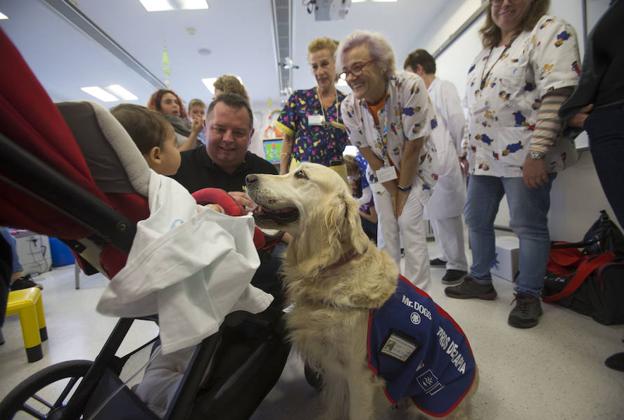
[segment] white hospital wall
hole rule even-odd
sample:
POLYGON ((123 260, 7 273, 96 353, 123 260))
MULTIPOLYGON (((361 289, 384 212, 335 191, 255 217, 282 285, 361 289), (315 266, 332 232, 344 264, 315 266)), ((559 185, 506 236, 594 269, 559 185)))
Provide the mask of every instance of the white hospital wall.
MULTIPOLYGON (((584 233, 597 218, 601 209, 607 209, 613 219, 613 214, 600 185, 590 153, 586 150, 580 153, 579 163, 559 174, 553 185, 551 196, 551 205, 549 224, 552 240, 579 241, 584 233)), ((483 25, 484 17, 482 16, 466 30, 437 60, 437 77, 454 82, 462 99, 464 94, 466 72, 474 58, 482 48, 478 30, 483 25)), ((455 0, 456 7, 447 7, 430 25, 415 36, 413 49, 424 48, 432 52, 441 46, 466 20, 474 12, 481 6, 481 0, 455 0)), ((562 18, 575 27, 580 40, 581 58, 584 50, 583 31, 582 26, 583 0, 552 0, 550 13, 562 18)), ((599 15, 605 10, 608 0, 587 0, 590 27, 599 15)), ((503 199, 496 221, 496 225, 509 226, 509 212, 507 204, 503 199)), ((579 136, 577 147, 584 145, 585 140, 579 136)), ((402 63, 405 57, 397 57, 397 62, 402 63)))

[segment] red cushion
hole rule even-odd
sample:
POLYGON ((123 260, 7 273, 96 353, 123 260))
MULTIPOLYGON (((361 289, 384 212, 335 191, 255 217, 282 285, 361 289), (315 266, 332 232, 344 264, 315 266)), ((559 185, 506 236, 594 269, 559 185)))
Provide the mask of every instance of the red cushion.
MULTIPOLYGON (((217 204, 221 206, 227 215, 234 216, 241 216, 245 214, 244 210, 228 193, 221 189, 213 188, 205 188, 192 193, 193 196, 199 205, 213 204, 217 204)), ((265 237, 261 230, 255 227, 254 235, 253 239, 256 249, 262 249, 265 245, 265 237)))

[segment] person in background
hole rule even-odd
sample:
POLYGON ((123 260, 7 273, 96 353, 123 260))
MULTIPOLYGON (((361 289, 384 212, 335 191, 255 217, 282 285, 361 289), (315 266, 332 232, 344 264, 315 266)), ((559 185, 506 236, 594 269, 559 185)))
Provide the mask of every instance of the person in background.
POLYGON ((152 110, 160 112, 171 124, 175 130, 177 142, 177 146, 180 151, 190 150, 196 148, 198 135, 203 127, 203 120, 198 119, 194 119, 192 123, 187 119, 187 113, 179 96, 171 90, 165 89, 160 89, 153 93, 148 102, 147 107, 152 110))
POLYGON ((214 95, 215 98, 221 94, 226 93, 232 93, 240 95, 244 98, 249 102, 249 97, 247 92, 244 86, 236 76, 226 74, 219 77, 213 84, 215 90, 214 95))
POLYGON ((547 215, 550 207, 550 190, 557 173, 571 163, 576 152, 572 141, 559 140, 563 124, 557 113, 561 105, 571 93, 578 81, 580 61, 576 33, 568 23, 556 17, 547 15, 550 1, 546 0, 492 0, 487 5, 486 23, 480 32, 484 48, 477 56, 468 73, 466 95, 468 110, 468 126, 464 143, 468 153, 470 173, 465 213, 473 259, 469 274, 460 285, 445 288, 447 297, 462 299, 495 299, 497 294, 493 287, 490 269, 496 260, 494 222, 502 196, 506 195, 510 213, 510 225, 519 239, 519 272, 515 287, 515 305, 508 316, 508 324, 517 328, 531 328, 538 324, 542 312, 540 298, 550 247, 547 215))
POLYGON ((346 165, 349 183, 354 197, 357 198, 362 225, 362 227, 367 236, 377 244, 378 230, 378 217, 374 205, 373 196, 367 178, 367 170, 368 164, 361 154, 359 152, 356 156, 348 155, 344 155, 344 161, 346 165))
MULTIPOLYGON (((601 185, 620 225, 624 227, 624 195, 621 190, 624 183, 624 172, 622 168, 622 157, 624 153, 624 76, 624 0, 611 1, 610 7, 595 25, 589 36, 585 51, 582 71, 578 86, 570 98, 564 103, 559 112, 560 116, 568 121, 569 125, 587 131, 589 138, 589 147, 601 185)), ((607 366, 624 372, 624 352, 612 355, 606 362, 607 366)))
POLYGON ((443 142, 435 145, 439 163, 444 163, 445 169, 438 172, 438 180, 431 198, 425 208, 425 217, 430 220, 431 226, 442 257, 431 261, 432 266, 442 261, 446 267, 446 272, 441 281, 445 284, 458 284, 467 273, 468 266, 465 252, 462 213, 466 198, 465 183, 462 177, 458 156, 464 131, 465 119, 457 91, 452 83, 436 77, 436 61, 426 50, 418 49, 409 54, 404 63, 404 70, 418 74, 423 79, 434 107, 439 121, 443 122, 448 132, 449 136, 435 136, 443 142))
POLYGON ((429 280, 429 264, 423 219, 424 205, 428 200, 435 183, 437 162, 432 136, 434 132, 445 133, 437 129, 438 123, 424 83, 420 77, 412 73, 400 72, 395 74, 394 55, 389 43, 379 34, 366 31, 355 31, 340 43, 337 55, 342 72, 340 76, 346 81, 353 91, 342 101, 341 112, 351 143, 356 146, 369 164, 371 171, 369 179, 379 220, 382 226, 384 248, 399 264, 401 257, 401 241, 405 251, 405 268, 401 272, 407 279, 420 288, 425 288, 429 280))
POLYGON ((197 120, 201 122, 201 128, 197 136, 198 147, 200 144, 205 146, 206 142, 205 135, 205 122, 206 104, 200 99, 195 98, 190 101, 188 107, 188 115, 191 122, 197 120))
POLYGON ((111 113, 120 123, 135 143, 147 162, 149 167, 159 174, 166 175, 175 175, 181 163, 180 152, 176 145, 176 135, 170 123, 159 113, 139 105, 129 104, 121 104, 111 109, 111 113))
POLYGON ((295 91, 289 98, 283 108, 275 124, 284 136, 280 162, 280 174, 287 173, 293 163, 306 161, 320 164, 330 167, 335 170, 346 180, 347 175, 343 160, 343 152, 347 143, 347 136, 340 113, 340 106, 345 97, 343 93, 336 89, 335 84, 337 80, 336 73, 335 56, 337 42, 329 38, 322 37, 312 40, 308 46, 308 60, 317 84, 314 88, 295 91))

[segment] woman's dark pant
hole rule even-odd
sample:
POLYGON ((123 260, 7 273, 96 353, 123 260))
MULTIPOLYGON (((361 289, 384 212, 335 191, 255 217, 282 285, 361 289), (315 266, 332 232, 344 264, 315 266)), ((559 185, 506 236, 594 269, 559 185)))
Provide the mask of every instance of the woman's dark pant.
POLYGON ((617 105, 594 110, 586 121, 584 127, 588 134, 589 138, 590 149, 598 176, 602 187, 620 225, 624 228, 624 104, 617 105))

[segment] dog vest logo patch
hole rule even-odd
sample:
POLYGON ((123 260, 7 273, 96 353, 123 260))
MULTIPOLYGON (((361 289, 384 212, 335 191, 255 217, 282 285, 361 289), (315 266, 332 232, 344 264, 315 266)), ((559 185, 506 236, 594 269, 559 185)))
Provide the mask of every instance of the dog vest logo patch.
POLYGON ((460 328, 446 312, 435 304, 427 294, 401 277, 394 295, 380 308, 369 313, 368 352, 369 366, 375 374, 386 380, 386 394, 393 403, 408 396, 425 413, 435 416, 447 415, 459 404, 472 385, 475 373, 475 361, 467 339, 460 328))

